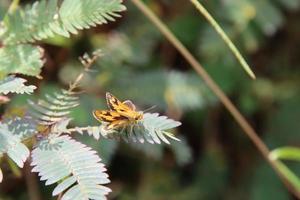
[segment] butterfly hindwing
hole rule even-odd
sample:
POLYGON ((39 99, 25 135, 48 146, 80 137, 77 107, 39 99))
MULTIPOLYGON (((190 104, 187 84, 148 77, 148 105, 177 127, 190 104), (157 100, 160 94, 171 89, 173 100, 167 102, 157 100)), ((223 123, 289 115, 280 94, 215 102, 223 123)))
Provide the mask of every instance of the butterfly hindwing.
POLYGON ((109 129, 114 129, 125 125, 129 124, 128 120, 118 120, 114 121, 109 124, 108 124, 106 128, 109 129))
POLYGON ((133 101, 127 100, 121 103, 127 106, 132 110, 135 111, 136 109, 135 105, 131 102, 133 101))

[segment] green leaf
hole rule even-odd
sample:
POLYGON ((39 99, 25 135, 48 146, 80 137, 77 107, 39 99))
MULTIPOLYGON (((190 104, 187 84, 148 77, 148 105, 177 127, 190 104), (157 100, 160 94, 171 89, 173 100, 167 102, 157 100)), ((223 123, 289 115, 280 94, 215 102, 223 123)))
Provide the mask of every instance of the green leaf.
POLYGON ((30 85, 25 85, 26 80, 22 78, 16 77, 12 75, 7 77, 3 80, 0 81, 0 94, 2 94, 6 95, 9 93, 10 93, 25 94, 23 93, 29 94, 33 93, 33 92, 36 88, 36 86, 30 85))
POLYGON ((5 46, 1 48, 0 49, 0 77, 3 77, 11 73, 18 73, 31 76, 37 76, 39 75, 41 71, 41 67, 43 66, 44 62, 42 58, 43 56, 43 52, 41 48, 27 44, 21 44, 23 45, 19 45, 5 46))
POLYGON ((99 157, 92 149, 72 139, 68 136, 58 136, 52 135, 47 139, 42 140, 32 152, 32 161, 31 165, 35 167, 31 170, 34 172, 38 172, 41 177, 41 180, 46 180, 46 185, 48 185, 59 182, 52 194, 55 196, 66 190, 61 199, 64 200, 70 199, 74 200, 91 199, 106 199, 105 196, 112 190, 102 185, 110 182, 108 176, 105 172, 106 170, 99 157))
POLYGON ((21 143, 21 138, 10 130, 8 125, 3 123, 0 123, 0 154, 7 153, 7 154, 18 166, 22 168, 24 164, 30 153, 28 149, 25 145, 21 143))
POLYGON ((114 18, 121 16, 117 13, 126 9, 121 0, 64 0, 59 8, 57 0, 43 0, 39 2, 35 2, 32 6, 26 6, 24 10, 20 9, 8 16, 4 23, 4 29, 2 35, 5 44, 9 44, 23 42, 31 42, 52 37, 56 34, 67 37, 69 37, 70 33, 77 34, 79 30, 86 29, 99 24, 109 23, 107 21, 114 21, 114 18))
POLYGON ((270 154, 270 158, 274 160, 287 160, 300 161, 300 148, 292 147, 283 147, 273 150, 270 154))

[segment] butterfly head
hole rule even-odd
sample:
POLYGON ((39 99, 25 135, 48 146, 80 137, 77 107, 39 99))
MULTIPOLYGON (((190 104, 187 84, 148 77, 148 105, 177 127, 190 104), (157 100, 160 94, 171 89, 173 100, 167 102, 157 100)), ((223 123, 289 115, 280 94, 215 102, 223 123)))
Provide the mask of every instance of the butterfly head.
POLYGON ((138 121, 143 119, 143 112, 136 112, 134 116, 133 117, 134 121, 138 121))

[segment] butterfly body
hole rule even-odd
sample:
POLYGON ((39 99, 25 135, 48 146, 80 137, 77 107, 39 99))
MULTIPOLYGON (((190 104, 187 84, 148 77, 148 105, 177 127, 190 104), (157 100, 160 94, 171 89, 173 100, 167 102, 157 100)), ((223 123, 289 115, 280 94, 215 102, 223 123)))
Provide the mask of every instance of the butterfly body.
POLYGON ((113 129, 126 126, 130 124, 133 124, 143 119, 143 113, 136 110, 135 106, 131 101, 127 100, 123 102, 122 102, 115 97, 111 94, 110 93, 106 93, 106 98, 107 104, 110 110, 95 110, 93 113, 94 117, 99 121, 108 123, 107 128, 108 129, 113 129))

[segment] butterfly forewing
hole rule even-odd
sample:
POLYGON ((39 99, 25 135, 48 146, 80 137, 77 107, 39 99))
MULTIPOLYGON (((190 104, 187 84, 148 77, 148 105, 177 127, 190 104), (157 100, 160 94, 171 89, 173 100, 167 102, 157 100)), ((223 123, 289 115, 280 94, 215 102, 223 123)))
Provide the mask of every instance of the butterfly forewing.
POLYGON ((110 110, 97 110, 93 112, 95 118, 100 121, 109 123, 107 126, 108 129, 113 129, 130 124, 142 119, 143 118, 143 114, 139 112, 135 111, 135 105, 129 100, 122 102, 115 97, 111 94, 107 92, 106 94, 106 98, 107 104, 110 110))
POLYGON ((122 104, 123 103, 111 94, 107 92, 106 95, 106 99, 108 107, 112 110, 117 111, 119 109, 122 104))
POLYGON ((122 102, 116 98, 116 97, 111 94, 107 92, 106 94, 106 98, 107 104, 110 109, 118 112, 119 111, 123 112, 126 111, 134 111, 135 109, 135 105, 129 100, 125 100, 127 101, 122 102))
POLYGON ((94 117, 98 120, 101 121, 108 122, 112 123, 111 122, 118 120, 126 120, 127 118, 121 115, 117 112, 116 111, 102 110, 97 110, 93 112, 94 117))

